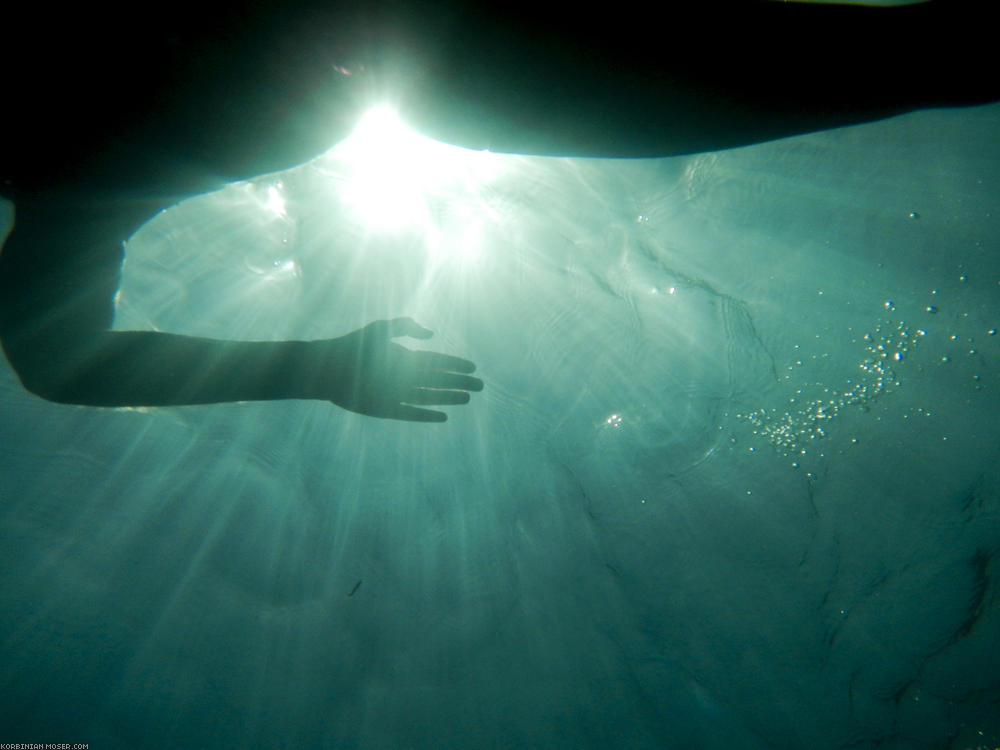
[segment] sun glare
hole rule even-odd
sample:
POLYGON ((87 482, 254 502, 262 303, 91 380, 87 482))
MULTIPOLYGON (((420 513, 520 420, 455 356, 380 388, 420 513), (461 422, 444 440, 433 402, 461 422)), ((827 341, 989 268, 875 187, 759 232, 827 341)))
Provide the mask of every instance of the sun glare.
POLYGON ((419 135, 408 129, 391 108, 381 107, 367 112, 351 136, 336 147, 330 155, 341 178, 340 199, 354 208, 359 218, 371 229, 385 231, 416 228, 424 230, 428 239, 441 237, 438 216, 441 205, 476 203, 480 189, 498 175, 499 158, 490 152, 468 150, 444 144, 419 135))

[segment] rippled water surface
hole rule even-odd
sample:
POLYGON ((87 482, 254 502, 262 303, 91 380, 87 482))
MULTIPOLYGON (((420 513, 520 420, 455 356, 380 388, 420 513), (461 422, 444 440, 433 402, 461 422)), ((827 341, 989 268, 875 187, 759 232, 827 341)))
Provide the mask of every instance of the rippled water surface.
POLYGON ((472 358, 487 387, 440 426, 365 419, 322 403, 290 402, 124 411, 59 408, 24 395, 8 370, 3 381, 4 608, 5 699, 27 741, 44 725, 60 740, 150 747, 175 743, 331 747, 973 747, 997 744, 997 550, 1000 546, 997 472, 1000 151, 995 144, 1000 108, 921 114, 718 154, 664 160, 602 161, 477 154, 412 140, 373 151, 354 140, 305 166, 188 201, 154 218, 129 244, 116 326, 246 340, 337 336, 378 318, 409 315, 437 333, 429 342, 400 342, 472 358))

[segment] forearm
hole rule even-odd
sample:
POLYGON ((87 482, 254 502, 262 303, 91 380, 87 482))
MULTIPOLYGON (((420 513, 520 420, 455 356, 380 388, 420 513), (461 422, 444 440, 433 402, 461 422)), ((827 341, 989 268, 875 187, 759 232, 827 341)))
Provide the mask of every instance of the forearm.
POLYGON ((58 402, 107 406, 184 404, 301 397, 307 393, 301 379, 317 369, 306 367, 305 352, 313 348, 294 342, 244 342, 220 341, 153 332, 111 332, 123 243, 147 217, 170 201, 135 200, 77 201, 71 197, 18 204, 15 229, 0 254, 0 333, 6 355, 26 388, 42 397, 58 402))
POLYGON ((52 336, 37 339, 17 352, 7 351, 27 389, 54 402, 99 406, 158 406, 315 397, 321 392, 322 384, 309 381, 325 368, 330 377, 330 364, 308 361, 316 358, 316 347, 302 341, 254 342, 215 340, 156 332, 101 331, 71 340, 52 336))

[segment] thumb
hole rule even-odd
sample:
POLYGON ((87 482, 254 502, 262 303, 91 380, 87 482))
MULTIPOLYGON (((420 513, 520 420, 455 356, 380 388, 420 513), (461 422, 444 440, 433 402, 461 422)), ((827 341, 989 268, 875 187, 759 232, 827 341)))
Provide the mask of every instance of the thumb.
POLYGON ((420 339, 427 339, 433 336, 433 332, 419 325, 411 317, 400 317, 388 321, 384 321, 387 325, 387 333, 389 337, 394 337, 407 336, 420 339))

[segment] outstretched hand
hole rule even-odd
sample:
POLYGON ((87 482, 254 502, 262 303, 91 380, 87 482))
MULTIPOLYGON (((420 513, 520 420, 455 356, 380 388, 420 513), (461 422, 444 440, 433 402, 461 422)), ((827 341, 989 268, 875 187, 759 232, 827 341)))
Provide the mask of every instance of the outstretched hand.
POLYGON ((325 385, 333 390, 328 399, 341 407, 365 415, 410 421, 443 422, 448 418, 444 412, 420 407, 428 406, 466 404, 470 397, 469 391, 482 391, 483 381, 468 374, 476 370, 473 362, 458 357, 427 351, 413 351, 393 342, 392 338, 406 336, 421 339, 429 339, 433 334, 410 318, 398 318, 390 320, 379 320, 342 337, 313 343, 324 348, 323 354, 330 380, 325 385))

